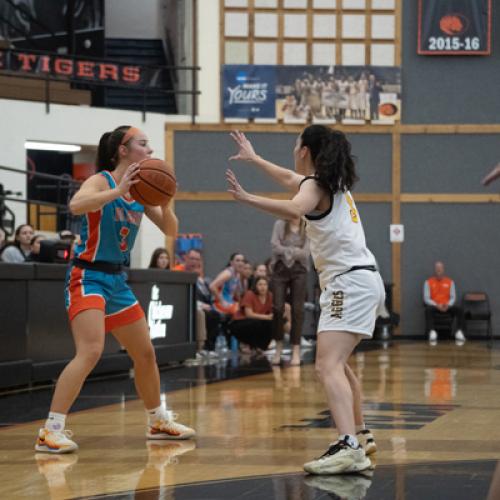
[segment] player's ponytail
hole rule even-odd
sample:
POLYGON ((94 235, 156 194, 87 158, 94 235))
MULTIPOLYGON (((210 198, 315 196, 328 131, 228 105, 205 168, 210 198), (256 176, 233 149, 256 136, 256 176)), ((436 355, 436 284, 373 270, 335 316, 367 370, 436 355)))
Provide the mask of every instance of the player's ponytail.
POLYGON ((315 167, 315 177, 320 185, 333 193, 350 190, 358 179, 355 169, 354 157, 351 153, 351 146, 345 135, 341 131, 334 130, 322 125, 311 125, 304 130, 301 136, 302 146, 307 146, 311 153, 311 157, 315 167))
POLYGON ((119 160, 118 155, 118 150, 127 132, 132 126, 127 125, 125 126, 120 126, 113 131, 104 133, 101 137, 97 152, 96 165, 99 171, 109 169, 113 169, 117 164, 119 160))

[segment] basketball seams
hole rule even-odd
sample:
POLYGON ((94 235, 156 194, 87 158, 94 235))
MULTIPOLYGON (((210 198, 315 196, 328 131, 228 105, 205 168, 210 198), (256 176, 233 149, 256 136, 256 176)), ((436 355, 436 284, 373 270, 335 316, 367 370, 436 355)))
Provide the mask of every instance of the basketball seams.
POLYGON ((142 177, 141 178, 140 171, 139 172, 137 175, 140 180, 154 189, 168 196, 173 197, 175 194, 176 193, 172 194, 166 191, 155 185, 146 179, 142 177))
POLYGON ((142 204, 143 205, 149 205, 149 203, 147 203, 147 199, 146 201, 137 190, 134 190, 134 197, 135 201, 136 201, 142 204), (136 198, 140 198, 142 201, 142 202, 138 199, 136 198))

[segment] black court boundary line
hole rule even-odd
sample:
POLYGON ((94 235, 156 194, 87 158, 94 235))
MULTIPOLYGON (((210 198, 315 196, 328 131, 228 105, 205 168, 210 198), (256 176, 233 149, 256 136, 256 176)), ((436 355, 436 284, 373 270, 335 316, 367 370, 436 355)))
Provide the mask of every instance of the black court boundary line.
MULTIPOLYGON (((237 482, 269 478, 302 476, 303 477, 319 477, 312 474, 308 474, 301 470, 297 472, 244 476, 240 476, 230 479, 224 479, 209 481, 197 481, 190 483, 181 483, 174 485, 160 485, 156 488, 147 488, 131 490, 118 491, 114 493, 109 493, 101 495, 73 497, 73 500, 96 500, 110 498, 120 495, 126 495, 157 492, 161 489, 171 489, 195 486, 201 486, 237 482)), ((487 464, 491 463, 498 464, 500 460, 492 459, 487 459, 483 460, 465 460, 449 461, 427 462, 414 462, 380 465, 372 469, 375 474, 377 470, 384 469, 390 469, 398 467, 411 467, 416 466, 423 467, 427 466, 432 467, 446 465, 456 465, 475 464, 482 463, 487 464)), ((349 476, 363 476, 362 472, 361 473, 349 474, 349 476)))

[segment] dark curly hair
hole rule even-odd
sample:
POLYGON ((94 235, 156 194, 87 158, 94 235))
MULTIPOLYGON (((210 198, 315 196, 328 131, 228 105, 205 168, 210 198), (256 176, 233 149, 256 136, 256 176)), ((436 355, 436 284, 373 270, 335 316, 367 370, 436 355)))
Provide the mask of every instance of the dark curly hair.
POLYGON ((309 148, 315 169, 315 177, 320 185, 333 193, 349 191, 358 179, 355 169, 355 158, 351 153, 351 146, 344 133, 340 131, 331 129, 323 125, 312 125, 305 128, 301 135, 301 145, 309 148))

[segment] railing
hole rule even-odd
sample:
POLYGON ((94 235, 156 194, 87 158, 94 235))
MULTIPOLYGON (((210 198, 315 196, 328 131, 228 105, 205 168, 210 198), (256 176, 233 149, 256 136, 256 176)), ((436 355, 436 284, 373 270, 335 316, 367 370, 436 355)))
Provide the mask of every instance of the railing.
POLYGON ((146 121, 147 101, 148 94, 183 95, 191 95, 191 120, 194 125, 197 112, 197 102, 196 97, 202 93, 197 89, 197 73, 201 68, 197 66, 170 66, 146 65, 124 60, 60 54, 33 50, 8 49, 0 49, 0 76, 41 80, 45 82, 45 96, 46 112, 49 113, 51 104, 50 87, 50 82, 64 82, 79 85, 135 90, 142 93, 142 120, 146 121), (173 83, 176 79, 176 71, 187 71, 191 73, 191 89, 166 89, 153 84, 160 80, 163 72, 167 72, 167 76, 173 83), (127 83, 117 83, 118 72, 122 73, 122 79, 127 83), (98 75, 92 74, 97 69, 98 75), (111 74, 112 81, 108 80, 111 74))
MULTIPOLYGON (((5 190, 0 182, 0 227, 5 229, 8 235, 11 236, 15 227, 15 216, 13 211, 5 205, 5 202, 13 202, 24 203, 29 207, 33 205, 36 207, 36 221, 35 228, 39 229, 41 225, 41 218, 47 216, 56 217, 57 222, 61 216, 66 216, 65 227, 56 229, 70 229, 74 232, 78 232, 76 226, 78 219, 72 216, 68 207, 68 203, 56 203, 40 200, 13 197, 13 192, 9 190, 5 190), (42 212, 41 207, 49 207, 55 210, 51 212, 42 212), (10 219, 6 219, 6 215, 10 215, 10 219)), ((56 189, 56 196, 59 201, 64 193, 67 200, 76 192, 82 183, 65 175, 60 176, 17 169, 9 167, 0 166, 0 172, 4 171, 42 179, 46 179, 56 181, 52 189, 56 189)))

